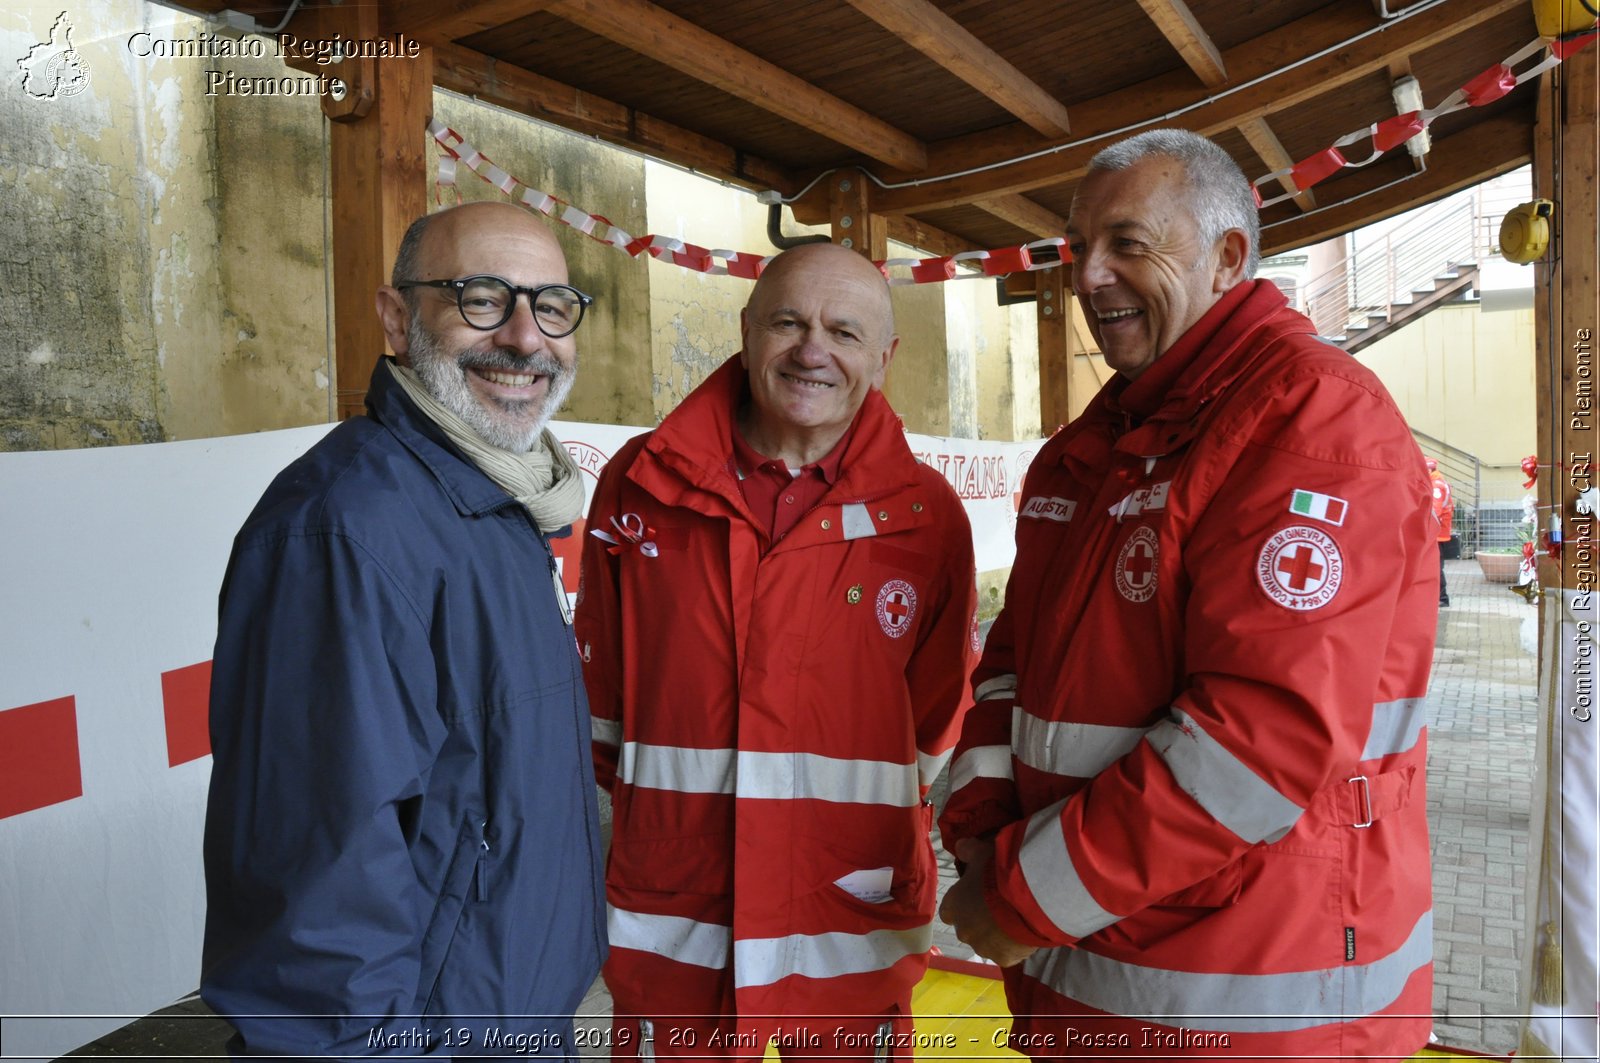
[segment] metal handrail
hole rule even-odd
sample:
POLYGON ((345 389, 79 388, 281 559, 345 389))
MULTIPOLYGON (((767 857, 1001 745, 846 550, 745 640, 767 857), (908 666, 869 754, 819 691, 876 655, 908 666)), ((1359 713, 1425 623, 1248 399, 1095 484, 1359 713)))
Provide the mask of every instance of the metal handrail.
POLYGON ((1455 267, 1480 261, 1480 211, 1477 195, 1451 197, 1421 211, 1371 244, 1304 284, 1306 310, 1322 336, 1343 337, 1352 326, 1363 324, 1369 317, 1387 318, 1391 307, 1411 302, 1417 293, 1430 289, 1435 278, 1450 275, 1455 267))

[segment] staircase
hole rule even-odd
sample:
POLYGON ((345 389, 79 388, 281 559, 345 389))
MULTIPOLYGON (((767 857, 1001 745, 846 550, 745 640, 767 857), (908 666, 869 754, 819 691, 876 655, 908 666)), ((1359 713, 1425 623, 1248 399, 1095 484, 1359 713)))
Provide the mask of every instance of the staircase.
POLYGON ((1486 193, 1481 185, 1417 210, 1381 236, 1355 248, 1354 253, 1301 287, 1304 306, 1320 334, 1352 355, 1444 304, 1474 300, 1481 260, 1498 252, 1497 235, 1500 219, 1516 199, 1507 199, 1508 192, 1486 193))

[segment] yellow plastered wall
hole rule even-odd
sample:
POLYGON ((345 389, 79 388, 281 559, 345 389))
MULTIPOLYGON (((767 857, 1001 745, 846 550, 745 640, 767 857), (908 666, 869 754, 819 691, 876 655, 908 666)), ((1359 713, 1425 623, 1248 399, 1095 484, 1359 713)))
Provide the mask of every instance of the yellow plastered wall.
POLYGON ((1518 462, 1536 450, 1534 368, 1535 323, 1531 308, 1482 313, 1475 304, 1442 307, 1360 352, 1358 359, 1377 373, 1414 429, 1476 456, 1485 464, 1483 490, 1484 498, 1516 498, 1524 494, 1518 462))

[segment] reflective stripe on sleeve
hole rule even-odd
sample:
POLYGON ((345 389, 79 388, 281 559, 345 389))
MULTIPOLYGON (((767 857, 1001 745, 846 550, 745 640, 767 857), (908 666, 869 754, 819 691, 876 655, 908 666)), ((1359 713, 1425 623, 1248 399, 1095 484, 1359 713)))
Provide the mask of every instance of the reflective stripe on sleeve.
POLYGON ((734 751, 727 749, 708 749, 629 742, 624 745, 618 774, 625 783, 640 787, 686 793, 730 794, 734 792, 734 751))
POLYGON ((739 798, 774 799, 812 799, 843 803, 878 804, 912 808, 920 802, 916 765, 880 761, 843 759, 804 753, 768 753, 740 750, 737 757, 738 775, 736 793, 739 798))
POLYGON ((615 747, 621 745, 622 727, 621 721, 609 719, 591 715, 591 726, 592 740, 599 743, 615 747))
POLYGON ((920 787, 931 787, 950 758, 953 752, 953 748, 937 754, 928 754, 918 751, 917 758, 917 771, 920 787))
POLYGON ((1072 862, 1060 824, 1064 800, 1041 811, 1030 818, 1018 856, 1024 879, 1035 901, 1055 926, 1072 937, 1085 937, 1121 918, 1102 908, 1089 893, 1072 862))
POLYGON ((952 795, 978 778, 994 778, 1009 782, 1014 781, 1011 746, 990 746, 974 747, 961 754, 952 765, 949 790, 952 795))
POLYGON ((1181 788, 1200 804, 1215 820, 1247 842, 1276 841, 1291 829, 1305 810, 1281 794, 1213 738, 1192 717, 1174 708, 1172 717, 1157 724, 1149 731, 1148 740, 1167 764, 1181 788))
POLYGON ((1017 684, 1016 674, 1008 673, 990 679, 978 685, 974 690, 974 698, 976 702, 1005 697, 1014 697, 1017 684))
POLYGON ((1424 698, 1407 698, 1374 705, 1371 731, 1361 758, 1365 760, 1406 752, 1416 745, 1425 722, 1424 698))
POLYGON ((881 929, 862 934, 840 932, 742 940, 734 943, 736 988, 769 985, 791 975, 824 978, 886 970, 905 957, 926 952, 932 944, 932 927, 931 923, 904 930, 881 929))
POLYGON ((1285 1033, 1341 1023, 1375 1014, 1397 1002, 1410 976, 1433 959, 1432 913, 1424 912, 1405 941, 1392 953, 1366 964, 1345 964, 1332 968, 1272 974, 1207 973, 1167 970, 1119 961, 1078 948, 1041 949, 1025 961, 1023 971, 1065 998, 1111 1014, 1130 1015, 1192 1030, 1237 1033, 1285 1033))
POLYGON ((674 916, 637 913, 608 905, 607 928, 610 946, 652 953, 679 962, 716 970, 727 968, 732 937, 731 927, 674 916))
POLYGON ((1148 729, 1070 722, 1051 722, 1030 714, 1020 706, 1013 706, 1013 746, 1018 760, 1036 770, 1079 778, 1092 778, 1136 746, 1148 729))

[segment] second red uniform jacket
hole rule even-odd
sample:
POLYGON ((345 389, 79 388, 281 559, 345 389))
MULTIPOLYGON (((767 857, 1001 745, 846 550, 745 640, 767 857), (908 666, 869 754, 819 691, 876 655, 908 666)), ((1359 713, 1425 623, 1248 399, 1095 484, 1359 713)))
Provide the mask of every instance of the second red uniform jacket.
POLYGON ((946 842, 994 834, 997 850, 985 896, 1003 930, 1040 951, 1006 973, 1015 1047, 1037 1056, 1342 1058, 1417 1051, 1430 1031, 1432 938, 1423 705, 1434 636, 1437 587, 1428 491, 1420 454, 1394 404, 1368 369, 1319 339, 1269 282, 1237 287, 1133 383, 1120 376, 1038 454, 1026 477, 1007 601, 986 646, 941 822, 946 842))
POLYGON ((607 531, 616 544, 591 534, 585 544, 576 629, 592 704, 597 777, 613 796, 613 834, 607 872, 611 953, 605 972, 619 1014, 678 1015, 721 1011, 717 987, 731 969, 739 1015, 855 1014, 891 1004, 921 977, 929 950, 937 879, 926 792, 954 746, 975 654, 973 553, 968 522, 956 494, 937 473, 913 459, 897 418, 880 393, 872 391, 859 412, 838 477, 821 503, 774 544, 746 506, 731 464, 733 417, 745 383, 737 357, 722 366, 652 433, 628 442, 604 469, 591 506, 589 529, 607 531))

